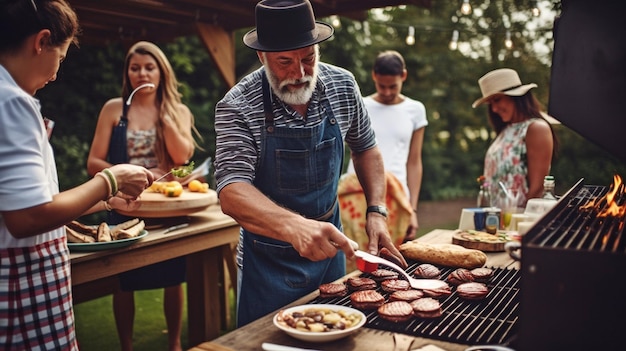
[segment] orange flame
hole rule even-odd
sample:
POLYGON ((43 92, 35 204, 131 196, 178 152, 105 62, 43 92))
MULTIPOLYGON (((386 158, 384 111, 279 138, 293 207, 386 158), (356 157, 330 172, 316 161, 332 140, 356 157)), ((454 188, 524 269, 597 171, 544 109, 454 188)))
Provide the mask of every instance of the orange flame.
POLYGON ((584 205, 580 207, 580 210, 592 210, 597 208, 598 212, 604 200, 606 202, 607 208, 603 210, 598 213, 596 217, 623 217, 626 213, 626 204, 622 205, 618 205, 616 202, 616 195, 619 195, 618 192, 623 193, 624 191, 622 187, 622 178, 618 175, 614 175, 614 181, 610 188, 608 193, 604 197, 600 198, 593 199, 584 205))

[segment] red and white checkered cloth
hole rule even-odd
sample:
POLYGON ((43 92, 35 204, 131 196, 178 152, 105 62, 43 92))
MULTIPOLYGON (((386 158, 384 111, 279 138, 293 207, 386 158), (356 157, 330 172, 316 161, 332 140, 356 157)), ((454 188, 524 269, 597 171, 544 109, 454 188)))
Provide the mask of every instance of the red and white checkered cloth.
POLYGON ((69 252, 64 237, 32 247, 0 249, 0 345, 6 350, 79 350, 75 334, 74 318, 71 294, 71 284, 69 252))

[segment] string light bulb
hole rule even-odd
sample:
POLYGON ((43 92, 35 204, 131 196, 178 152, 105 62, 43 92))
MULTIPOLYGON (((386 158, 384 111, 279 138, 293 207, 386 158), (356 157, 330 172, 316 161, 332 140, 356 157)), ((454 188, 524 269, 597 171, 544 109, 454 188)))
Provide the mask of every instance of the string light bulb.
POLYGON ((538 5, 537 1, 533 1, 533 6, 531 10, 533 16, 535 17, 539 17, 541 13, 541 12, 538 5))
POLYGON ((511 49, 513 47, 513 43, 511 38, 511 34, 509 30, 507 30, 506 33, 505 41, 504 42, 505 46, 507 49, 511 49))
POLYGON ((414 45, 415 43, 415 29, 413 26, 409 26, 408 30, 408 34, 406 38, 406 44, 409 45, 414 45))
POLYGON ((463 2, 461 6, 461 12, 463 15, 467 15, 471 14, 472 10, 472 8, 469 2, 469 0, 463 0, 463 2))
POLYGON ((459 34, 458 30, 454 30, 452 34, 452 36, 451 40, 449 44, 449 49, 455 51, 453 50, 457 50, 458 46, 458 40, 459 34))
POLYGON ((331 15, 330 18, 331 25, 335 28, 339 28, 341 27, 341 23, 340 18, 336 15, 331 15))

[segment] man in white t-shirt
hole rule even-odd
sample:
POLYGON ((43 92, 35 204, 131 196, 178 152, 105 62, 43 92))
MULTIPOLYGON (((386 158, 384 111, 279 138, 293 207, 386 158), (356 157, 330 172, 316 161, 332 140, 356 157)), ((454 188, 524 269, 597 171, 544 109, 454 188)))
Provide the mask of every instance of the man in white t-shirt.
MULTIPOLYGON (((376 93, 364 98, 364 102, 371 120, 372 126, 375 132, 378 145, 383 157, 385 171, 393 174, 402 183, 413 211, 405 240, 413 239, 419 226, 417 215, 418 203, 423 171, 422 164, 422 150, 425 127, 428 123, 424 105, 419 101, 412 99, 401 94, 402 86, 407 77, 405 62, 401 54, 395 51, 389 50, 380 53, 376 58, 372 71, 372 78, 375 83, 376 93)), ((355 172, 351 160, 348 167, 348 173, 355 172)))

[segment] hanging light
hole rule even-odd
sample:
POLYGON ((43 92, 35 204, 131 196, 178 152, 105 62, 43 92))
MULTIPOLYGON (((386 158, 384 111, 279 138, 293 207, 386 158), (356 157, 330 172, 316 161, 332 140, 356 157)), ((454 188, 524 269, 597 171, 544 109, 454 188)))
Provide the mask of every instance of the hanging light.
POLYGON ((468 15, 472 12, 472 8, 469 2, 469 0, 463 0, 463 2, 461 8, 461 13, 464 15, 468 15))
POLYGON ((452 36, 451 40, 449 44, 449 49, 455 51, 453 50, 457 50, 458 46, 458 40, 459 34, 458 30, 454 30, 452 34, 452 36))
POLYGON ((415 43, 415 30, 413 26, 409 26, 408 30, 408 34, 406 38, 406 44, 409 45, 414 45, 415 43))
POLYGON ((330 18, 331 25, 335 28, 339 28, 341 27, 341 23, 340 18, 336 15, 331 15, 330 18))
POLYGON ((537 1, 533 1, 533 6, 531 10, 533 16, 535 17, 539 17, 541 13, 540 9, 539 9, 537 1))
POLYGON ((513 43, 511 39, 511 34, 509 30, 507 30, 506 32, 505 43, 504 41, 505 46, 507 49, 511 49, 513 47, 513 43))

